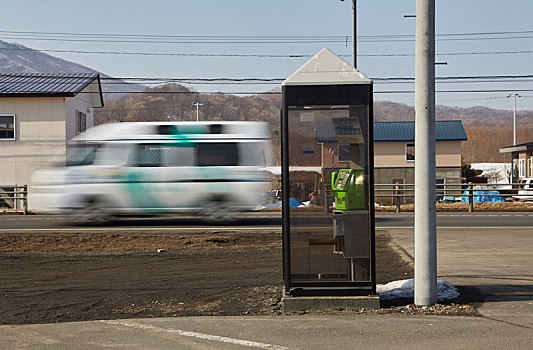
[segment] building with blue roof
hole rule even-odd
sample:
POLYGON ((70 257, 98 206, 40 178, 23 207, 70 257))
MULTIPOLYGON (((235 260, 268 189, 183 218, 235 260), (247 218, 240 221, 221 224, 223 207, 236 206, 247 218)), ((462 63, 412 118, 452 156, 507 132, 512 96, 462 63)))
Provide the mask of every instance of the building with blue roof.
MULTIPOLYGON (((415 146, 415 121, 395 121, 393 122, 374 122, 374 148, 375 184, 414 184, 415 146)), ((445 188, 445 184, 461 184, 461 142, 468 139, 461 120, 447 120, 445 121, 436 121, 436 163, 437 183, 441 184, 444 194, 455 194, 455 192, 445 188)), ((316 143, 322 144, 321 157, 322 168, 339 169, 349 167, 347 159, 349 152, 348 145, 339 144, 336 138, 335 131, 332 123, 316 123, 316 143)), ((387 204, 391 202, 392 198, 376 198, 376 202, 387 204)), ((413 200, 407 198, 408 202, 413 200)))

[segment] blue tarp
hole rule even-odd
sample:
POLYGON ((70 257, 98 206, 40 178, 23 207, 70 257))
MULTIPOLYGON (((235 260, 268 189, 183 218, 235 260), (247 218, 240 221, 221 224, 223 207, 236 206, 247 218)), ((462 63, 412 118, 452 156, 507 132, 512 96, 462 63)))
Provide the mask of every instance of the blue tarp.
MULTIPOLYGON (((473 191, 473 202, 475 203, 486 202, 505 202, 505 197, 499 196, 487 196, 487 194, 495 195, 499 195, 499 191, 473 191)), ((462 196, 461 198, 461 202, 465 203, 469 203, 468 191, 464 191, 462 196)))
MULTIPOLYGON (((302 203, 298 200, 294 198, 290 198, 289 201, 289 207, 297 207, 301 205, 302 203)), ((282 201, 278 201, 278 202, 272 204, 268 204, 264 207, 282 207, 282 201)))
POLYGON ((302 203, 298 200, 294 198, 290 198, 289 201, 289 207, 297 207, 301 205, 302 203))

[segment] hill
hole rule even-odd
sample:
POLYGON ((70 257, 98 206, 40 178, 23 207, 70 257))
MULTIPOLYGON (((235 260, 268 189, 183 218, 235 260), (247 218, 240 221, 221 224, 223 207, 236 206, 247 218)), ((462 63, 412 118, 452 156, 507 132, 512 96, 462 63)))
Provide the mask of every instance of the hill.
MULTIPOLYGON (((101 78, 109 78, 109 76, 90 68, 73 62, 67 61, 27 47, 19 44, 8 43, 0 40, 0 72, 5 74, 38 73, 100 73, 101 78)), ((109 86, 103 85, 104 94, 106 98, 118 98, 129 92, 138 91, 142 89, 139 85, 126 83, 126 82, 119 80, 123 84, 116 84, 109 86), (105 92, 108 91, 118 91, 118 94, 110 94, 105 92)))
MULTIPOLYGON (((199 120, 259 120, 269 122, 276 142, 280 127, 281 94, 261 94, 242 97, 224 94, 201 94, 179 84, 167 84, 145 90, 143 94, 130 94, 116 100, 106 101, 106 107, 96 113, 97 122, 102 123, 122 121, 196 121, 196 108, 192 105, 197 102, 202 104, 199 109, 199 120), (177 90, 180 93, 169 93, 177 90)), ((498 110, 482 107, 461 108, 438 105, 435 116, 439 120, 462 120, 469 139, 462 144, 462 155, 468 163, 494 162, 510 162, 510 155, 499 153, 499 148, 512 144, 512 111, 498 110)), ((408 105, 386 101, 375 101, 374 106, 374 117, 376 121, 414 120, 414 108, 408 105)), ((518 132, 517 139, 519 143, 533 141, 533 111, 521 111, 517 116, 518 132)))

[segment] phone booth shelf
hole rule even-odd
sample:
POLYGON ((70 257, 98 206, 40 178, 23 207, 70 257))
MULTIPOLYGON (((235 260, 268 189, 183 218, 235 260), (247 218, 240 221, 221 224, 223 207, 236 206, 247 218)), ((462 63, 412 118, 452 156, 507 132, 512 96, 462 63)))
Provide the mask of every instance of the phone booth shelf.
POLYGON ((328 49, 323 49, 283 82, 282 136, 283 256, 283 272, 286 298, 315 297, 374 296, 373 305, 379 307, 379 301, 376 296, 375 245, 373 141, 373 81, 328 49), (314 182, 307 185, 299 178, 299 173, 290 171, 292 167, 321 169, 314 182), (306 206, 292 207, 288 206, 292 197, 304 202, 318 191, 324 195, 306 206))

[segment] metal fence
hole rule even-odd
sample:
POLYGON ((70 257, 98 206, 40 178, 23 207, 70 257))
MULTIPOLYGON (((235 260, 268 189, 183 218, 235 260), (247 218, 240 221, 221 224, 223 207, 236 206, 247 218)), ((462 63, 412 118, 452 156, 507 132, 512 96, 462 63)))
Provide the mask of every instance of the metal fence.
POLYGON ((28 186, 26 185, 16 186, 18 185, 0 185, 0 199, 5 208, 16 210, 22 210, 24 214, 28 214, 28 186))
MULTIPOLYGON (((456 196, 466 197, 466 202, 469 206, 469 212, 474 212, 474 197, 480 196, 487 197, 502 197, 506 198, 511 197, 520 198, 520 196, 533 198, 533 189, 526 190, 530 193, 525 196, 517 194, 523 184, 518 183, 492 184, 461 183, 463 184, 437 184, 435 189, 436 197, 442 200, 446 200, 446 197, 453 197, 454 201, 456 196), (493 191, 499 193, 474 194, 474 191, 493 191), (510 186, 511 188, 500 189, 492 188, 498 186, 510 186), (482 185, 484 189, 477 189, 474 187, 482 185)), ((375 184, 375 190, 374 194, 376 198, 382 197, 391 198, 394 206, 396 207, 396 212, 400 212, 403 198, 414 198, 415 194, 415 184, 375 184)))

